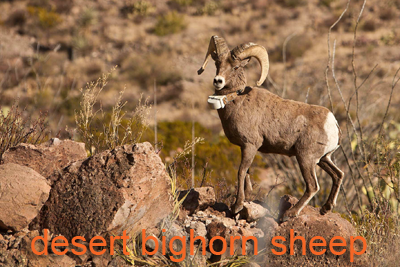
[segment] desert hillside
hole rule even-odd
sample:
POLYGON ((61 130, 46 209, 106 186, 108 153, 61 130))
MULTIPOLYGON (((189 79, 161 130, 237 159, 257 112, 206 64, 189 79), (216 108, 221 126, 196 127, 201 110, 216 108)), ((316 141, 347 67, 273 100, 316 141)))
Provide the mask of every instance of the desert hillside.
MULTIPOLYGON (((178 190, 209 186, 215 189, 215 201, 229 206, 235 201, 238 169, 241 159, 240 148, 230 143, 225 136, 217 112, 208 107, 207 98, 214 93, 215 66, 211 61, 202 75, 196 73, 203 63, 211 35, 223 36, 231 50, 242 43, 252 42, 264 46, 269 54, 269 75, 261 87, 282 97, 325 107, 333 112, 341 128, 341 145, 332 159, 344 173, 343 185, 340 190, 335 211, 352 224, 353 230, 368 241, 368 259, 372 262, 386 262, 385 267, 398 260, 400 196, 400 114, 400 83, 400 0, 237 0, 0 0, 0 166, 5 165, 2 157, 18 146, 42 146, 54 138, 82 143, 84 156, 90 159, 122 147, 148 141, 165 166, 169 176, 175 179, 178 190)), ((280 197, 287 193, 299 199, 306 191, 301 171, 294 157, 257 153, 250 174, 254 185, 251 200, 262 203, 277 218, 280 197)), ((317 208, 322 207, 331 193, 332 179, 322 168, 317 168, 319 191, 308 204, 317 208)), ((262 70, 254 58, 245 68, 248 86, 255 86, 262 70)))

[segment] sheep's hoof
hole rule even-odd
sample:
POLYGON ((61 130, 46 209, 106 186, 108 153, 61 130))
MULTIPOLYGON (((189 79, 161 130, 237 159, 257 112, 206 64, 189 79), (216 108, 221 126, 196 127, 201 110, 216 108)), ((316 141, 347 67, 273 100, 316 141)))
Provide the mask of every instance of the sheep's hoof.
POLYGON ((332 209, 333 211, 333 205, 331 204, 326 203, 320 210, 320 214, 323 215, 324 215, 331 211, 332 209))
POLYGON ((243 204, 241 204, 235 203, 231 208, 233 214, 235 215, 239 213, 243 208, 243 204))

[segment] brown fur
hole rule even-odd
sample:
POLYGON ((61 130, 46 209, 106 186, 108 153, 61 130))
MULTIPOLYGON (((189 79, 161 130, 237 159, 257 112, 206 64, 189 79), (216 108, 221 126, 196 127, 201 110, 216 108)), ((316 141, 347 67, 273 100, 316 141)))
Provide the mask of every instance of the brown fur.
POLYGON ((327 143, 329 138, 324 128, 330 110, 323 107, 285 99, 273 94, 266 89, 246 87, 246 80, 243 69, 250 59, 235 59, 228 53, 215 59, 216 69, 216 75, 221 76, 225 79, 225 86, 220 90, 214 91, 218 95, 225 95, 238 91, 242 92, 235 99, 218 112, 225 134, 232 143, 241 147, 242 158, 238 173, 238 188, 236 201, 233 207, 233 212, 237 213, 242 209, 245 197, 252 188, 250 179, 247 172, 257 152, 280 154, 290 156, 295 156, 299 164, 304 179, 306 183, 306 192, 296 205, 285 213, 284 218, 297 216, 303 208, 316 193, 319 189, 317 178, 315 174, 315 168, 317 164, 331 176, 333 181, 331 193, 326 203, 321 210, 322 215, 333 209, 343 176, 343 172, 334 165, 330 158, 334 150, 326 152, 327 143))

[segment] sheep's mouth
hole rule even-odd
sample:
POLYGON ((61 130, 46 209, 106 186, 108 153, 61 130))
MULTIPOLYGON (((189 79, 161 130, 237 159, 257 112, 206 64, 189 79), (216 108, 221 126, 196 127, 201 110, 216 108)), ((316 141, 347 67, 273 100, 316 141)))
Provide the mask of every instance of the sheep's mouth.
POLYGON ((220 90, 224 88, 224 85, 218 85, 214 84, 214 86, 216 90, 220 90))

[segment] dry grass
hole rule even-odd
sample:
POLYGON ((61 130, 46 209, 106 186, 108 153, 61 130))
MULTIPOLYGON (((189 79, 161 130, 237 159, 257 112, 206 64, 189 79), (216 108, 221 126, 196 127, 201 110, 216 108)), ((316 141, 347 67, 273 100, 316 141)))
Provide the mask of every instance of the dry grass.
POLYGON ((85 144, 89 154, 92 155, 108 149, 114 149, 115 147, 127 144, 133 144, 139 142, 142 135, 148 126, 147 118, 151 108, 145 100, 143 103, 141 98, 134 111, 128 114, 123 108, 128 103, 121 100, 126 89, 121 91, 115 104, 110 113, 104 113, 98 102, 100 94, 106 86, 110 75, 116 69, 114 68, 109 73, 103 74, 100 78, 93 82, 88 83, 85 89, 81 89, 82 97, 80 103, 80 110, 75 112, 75 118, 79 137, 85 144))
POLYGON ((33 120, 26 117, 25 110, 20 109, 17 103, 15 103, 6 111, 3 107, 3 110, 0 106, 0 161, 3 154, 8 149, 21 143, 39 144, 48 137, 46 132, 47 128, 46 117, 47 119, 47 113, 40 113, 39 119, 33 120))

